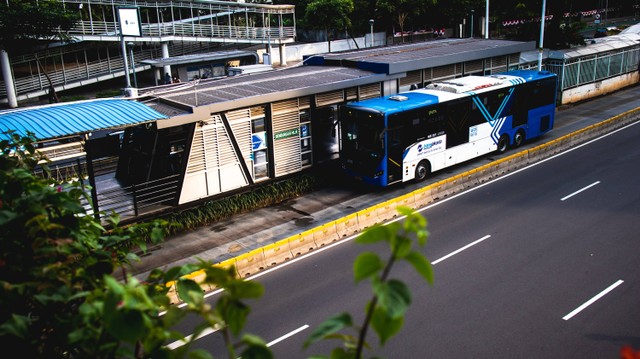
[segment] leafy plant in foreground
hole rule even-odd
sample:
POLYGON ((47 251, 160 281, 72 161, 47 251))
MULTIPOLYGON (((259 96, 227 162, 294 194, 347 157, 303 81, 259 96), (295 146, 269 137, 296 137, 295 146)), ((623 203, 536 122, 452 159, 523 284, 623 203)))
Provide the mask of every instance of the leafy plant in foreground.
POLYGON ((365 347, 370 347, 366 342, 368 327, 372 327, 379 339, 380 345, 384 344, 401 329, 404 322, 404 316, 411 303, 411 292, 404 282, 389 277, 393 265, 401 260, 409 262, 418 273, 429 283, 433 284, 433 273, 431 264, 421 252, 413 249, 413 241, 410 235, 415 235, 418 246, 423 247, 426 243, 428 235, 426 218, 406 207, 398 207, 398 212, 406 217, 403 223, 395 222, 385 225, 377 225, 365 231, 356 239, 356 243, 369 244, 384 241, 388 243, 391 253, 386 262, 373 252, 365 252, 360 254, 354 263, 353 270, 356 283, 367 279, 371 281, 373 296, 366 308, 366 316, 361 327, 355 326, 350 313, 342 313, 331 318, 324 322, 315 330, 304 344, 305 348, 318 341, 328 339, 342 339, 343 347, 335 348, 331 354, 330 359, 361 359, 365 347), (347 328, 353 329, 358 335, 340 333, 347 328))

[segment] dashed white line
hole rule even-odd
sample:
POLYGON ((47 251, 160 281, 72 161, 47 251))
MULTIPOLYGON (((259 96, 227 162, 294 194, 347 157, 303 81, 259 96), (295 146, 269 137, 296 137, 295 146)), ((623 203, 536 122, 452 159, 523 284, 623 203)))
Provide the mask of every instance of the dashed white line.
POLYGON ((293 331, 286 334, 266 344, 267 347, 269 347, 276 344, 281 341, 286 339, 310 327, 306 324, 302 326, 293 331))
MULTIPOLYGON (((165 346, 167 348, 171 350, 173 350, 186 344, 190 341, 192 340, 193 335, 188 335, 183 339, 175 341, 165 346)), ((199 334, 195 340, 199 339, 203 337, 211 334, 219 330, 216 328, 206 328, 199 334)))
POLYGON ((565 201, 565 200, 582 192, 600 183, 600 181, 597 181, 577 191, 562 198, 561 197, 561 201, 565 201))
POLYGON ((623 280, 619 280, 613 284, 588 301, 583 304, 582 305, 563 317, 562 319, 567 320, 571 319, 571 318, 602 297, 615 288, 620 285, 624 282, 623 280))
POLYGON ((438 259, 433 261, 431 265, 434 265, 446 259, 463 251, 487 239, 491 237, 490 235, 487 235, 465 246, 438 259))

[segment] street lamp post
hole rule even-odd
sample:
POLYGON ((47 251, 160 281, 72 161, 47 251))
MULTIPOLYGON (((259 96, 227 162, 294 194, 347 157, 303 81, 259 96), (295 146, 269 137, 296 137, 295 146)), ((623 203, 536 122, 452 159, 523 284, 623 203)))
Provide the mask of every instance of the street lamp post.
POLYGON ((489 37, 489 0, 486 0, 485 13, 485 39, 488 39, 489 37))
POLYGON ((130 51, 131 66, 131 70, 133 75, 134 87, 137 88, 137 81, 135 67, 134 53, 133 51, 134 43, 132 42, 128 42, 127 45, 129 47, 130 51))
POLYGON ((544 31, 546 12, 546 0, 543 0, 542 7, 540 35, 539 44, 538 60, 538 64, 537 68, 539 72, 542 70, 543 45, 544 35, 544 31))
POLYGON ((373 34, 374 19, 370 19, 369 22, 370 26, 371 40, 371 46, 369 47, 373 47, 374 45, 374 32, 373 34))
POLYGON ((471 13, 471 21, 470 26, 471 24, 470 31, 470 37, 473 38, 474 22, 474 11, 472 8, 471 13))

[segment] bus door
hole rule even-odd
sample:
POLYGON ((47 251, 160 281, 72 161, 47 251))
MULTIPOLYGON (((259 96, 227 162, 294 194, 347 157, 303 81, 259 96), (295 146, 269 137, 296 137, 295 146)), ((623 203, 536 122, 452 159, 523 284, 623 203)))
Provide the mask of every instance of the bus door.
POLYGON ((387 131, 387 182, 390 184, 398 181, 402 181, 402 158, 405 146, 403 146, 401 132, 401 128, 398 127, 392 128, 387 131))

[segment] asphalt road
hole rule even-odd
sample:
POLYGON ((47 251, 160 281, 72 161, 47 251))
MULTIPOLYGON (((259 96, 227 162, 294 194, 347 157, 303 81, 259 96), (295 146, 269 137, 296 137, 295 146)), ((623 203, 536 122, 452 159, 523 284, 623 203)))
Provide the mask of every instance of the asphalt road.
MULTIPOLYGON (((168 268, 195 262, 196 257, 215 263, 223 261, 268 244, 307 230, 417 189, 423 186, 472 169, 505 156, 511 155, 514 151, 507 151, 504 155, 492 154, 436 172, 426 181, 422 183, 410 182, 376 190, 367 189, 340 176, 339 172, 334 168, 321 169, 335 178, 334 184, 324 189, 289 200, 277 205, 243 214, 185 233, 168 238, 162 245, 154 247, 150 253, 142 258, 141 262, 135 264, 132 273, 143 280, 153 268, 168 268)), ((640 86, 635 86, 587 102, 558 109, 554 129, 537 140, 524 144, 521 149, 530 148, 610 118, 624 112, 640 107, 640 86)))
MULTIPOLYGON (((394 267, 393 276, 411 285, 413 302, 402 332, 376 353, 387 358, 615 358, 624 343, 640 349, 640 275, 637 256, 640 242, 640 168, 639 123, 590 143, 428 207, 422 213, 429 221, 430 238, 424 252, 434 265, 435 283, 431 288, 405 265, 394 267)), ((247 330, 270 342, 276 358, 303 358, 315 354, 326 354, 337 342, 323 343, 302 351, 302 344, 315 326, 332 315, 347 311, 360 323, 370 292, 367 282, 354 286, 350 267, 358 253, 368 248, 347 240, 262 274, 256 279, 265 285, 266 296, 253 303, 247 330)), ((220 336, 214 333, 196 341, 196 345, 213 353, 214 357, 222 357, 220 336)), ((370 336, 370 343, 377 349, 377 341, 370 336)))

